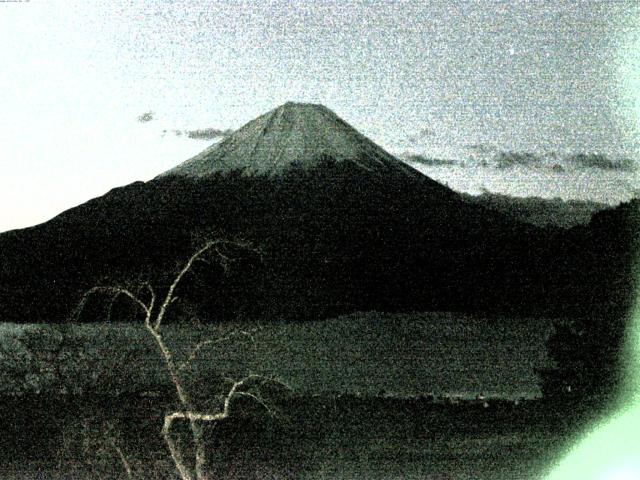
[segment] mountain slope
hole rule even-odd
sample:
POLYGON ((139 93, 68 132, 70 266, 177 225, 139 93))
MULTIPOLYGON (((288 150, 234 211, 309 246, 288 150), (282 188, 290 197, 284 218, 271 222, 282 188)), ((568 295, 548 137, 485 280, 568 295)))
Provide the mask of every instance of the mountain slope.
MULTIPOLYGON (((601 266, 620 265, 629 249, 622 243, 615 259, 600 255, 617 238, 615 232, 598 236, 591 233, 591 226, 565 232, 526 225, 463 199, 460 195, 409 168, 358 134, 327 110, 316 106, 286 105, 242 128, 229 144, 213 147, 186 164, 149 182, 138 182, 112 191, 64 213, 42 225, 0 235, 0 320, 18 322, 65 321, 85 290, 98 284, 153 282, 161 288, 204 238, 242 239, 255 245, 261 253, 228 252, 235 260, 226 274, 214 262, 199 264, 180 286, 179 299, 170 312, 175 318, 196 316, 204 321, 217 321, 239 317, 310 319, 364 310, 405 311, 443 310, 524 312, 593 311, 614 302, 623 303, 629 289, 619 291, 613 297, 601 288, 609 283, 624 286, 629 273, 601 266), (337 125, 324 131, 319 125, 337 125), (300 150, 286 148, 301 144, 300 150)), ((110 309, 115 319, 135 318, 136 313, 123 300, 110 309)), ((100 303, 89 305, 84 320, 103 319, 107 310, 100 303)), ((608 225, 605 213, 597 225, 608 225)))
POLYGON ((235 170, 242 170, 248 173, 281 173, 292 165, 307 168, 320 158, 329 157, 338 162, 346 161, 351 162, 364 170, 385 174, 390 170, 402 171, 409 175, 417 175, 418 173, 369 140, 327 108, 321 105, 288 102, 248 123, 234 133, 162 175, 178 175, 202 178, 217 172, 227 172, 235 170))

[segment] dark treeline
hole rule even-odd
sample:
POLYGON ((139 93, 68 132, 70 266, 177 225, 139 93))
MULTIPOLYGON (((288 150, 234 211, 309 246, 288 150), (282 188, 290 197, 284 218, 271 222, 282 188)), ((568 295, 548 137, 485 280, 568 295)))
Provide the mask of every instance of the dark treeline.
POLYGON ((563 200, 559 198, 519 197, 485 191, 481 195, 461 194, 472 203, 477 203, 493 210, 498 211, 515 220, 521 221, 542 227, 556 227, 568 228, 589 223, 592 216, 598 211, 610 208, 607 204, 584 200, 563 200))
MULTIPOLYGON (((164 288, 179 266, 206 237, 248 240, 258 251, 241 250, 225 252, 233 259, 226 274, 216 262, 200 263, 181 286, 173 318, 193 312, 203 321, 221 321, 240 317, 306 319, 326 317, 359 310, 416 311, 436 310, 487 311, 558 315, 617 314, 629 307, 633 294, 632 251, 637 238, 638 200, 596 214, 590 224, 568 230, 534 227, 472 203, 430 179, 391 169, 384 175, 364 169, 358 162, 337 162, 325 157, 312 168, 293 167, 280 175, 218 174, 202 180, 166 176, 147 183, 138 182, 112 191, 71 210, 40 226, 0 234, 0 320, 16 322, 65 322, 85 291, 92 286, 130 282, 133 286, 146 279, 164 288)), ((94 301, 82 317, 82 321, 104 320, 105 306, 94 301)), ((124 302, 117 302, 112 311, 114 320, 132 316, 124 302)))

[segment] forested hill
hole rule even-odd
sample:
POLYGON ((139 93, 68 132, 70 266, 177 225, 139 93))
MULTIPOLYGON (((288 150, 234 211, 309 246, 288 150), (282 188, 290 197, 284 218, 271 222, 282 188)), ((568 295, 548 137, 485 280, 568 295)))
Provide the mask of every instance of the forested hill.
POLYGON ((575 226, 588 224, 593 214, 612 207, 609 205, 597 202, 582 200, 564 200, 559 198, 519 197, 485 191, 481 195, 462 194, 466 199, 472 202, 500 212, 513 219, 542 227, 552 226, 564 228, 570 228, 575 226))

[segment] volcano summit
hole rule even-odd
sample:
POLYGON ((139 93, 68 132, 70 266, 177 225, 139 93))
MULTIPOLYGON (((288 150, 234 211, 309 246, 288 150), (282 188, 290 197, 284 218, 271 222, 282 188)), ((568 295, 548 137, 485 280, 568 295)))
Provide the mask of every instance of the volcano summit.
POLYGON ((338 162, 351 162, 365 170, 384 173, 390 170, 403 171, 410 175, 420 175, 350 126, 325 106, 314 104, 288 102, 248 123, 225 139, 163 174, 203 178, 217 172, 240 170, 249 173, 280 173, 293 165, 303 168, 313 167, 318 158, 331 158, 338 162))

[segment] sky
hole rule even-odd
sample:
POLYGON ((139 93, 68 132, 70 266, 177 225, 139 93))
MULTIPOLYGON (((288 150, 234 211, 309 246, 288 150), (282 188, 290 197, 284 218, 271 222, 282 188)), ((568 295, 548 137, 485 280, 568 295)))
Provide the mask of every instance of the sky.
POLYGON ((321 102, 378 144, 398 155, 418 155, 427 160, 412 165, 459 190, 588 199, 617 203, 639 193, 640 180, 635 167, 640 157, 640 4, 636 1, 377 1, 272 2, 136 1, 82 2, 33 0, 29 2, 0 2, 0 61, 3 66, 0 83, 0 231, 36 224, 119 185, 150 179, 195 154, 226 133, 286 101, 321 102), (432 159, 449 159, 452 163, 434 165, 432 159))

